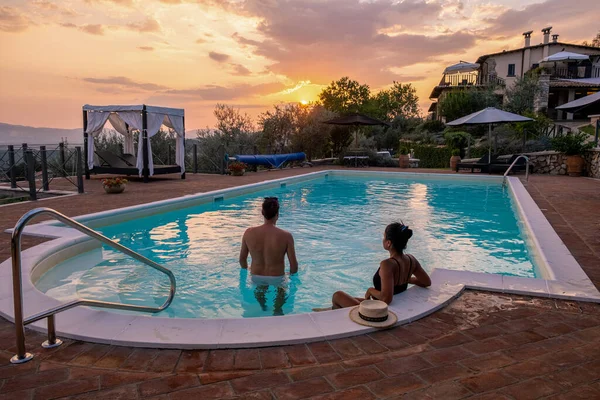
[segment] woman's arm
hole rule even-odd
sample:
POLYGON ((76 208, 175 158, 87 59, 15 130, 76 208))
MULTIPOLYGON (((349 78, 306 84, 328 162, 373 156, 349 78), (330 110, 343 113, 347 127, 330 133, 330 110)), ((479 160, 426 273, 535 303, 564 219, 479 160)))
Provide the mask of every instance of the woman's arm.
POLYGON ((390 265, 387 260, 381 262, 380 266, 379 273, 381 280, 381 291, 377 290, 374 288, 369 288, 366 293, 365 298, 366 299, 372 298, 383 301, 390 305, 393 299, 394 280, 393 269, 393 265, 390 265))
POLYGON ((431 286, 431 279, 427 273, 422 267, 416 258, 412 256, 408 256, 413 258, 413 260, 416 264, 414 269, 413 274, 409 280, 409 283, 422 287, 427 287, 431 286))

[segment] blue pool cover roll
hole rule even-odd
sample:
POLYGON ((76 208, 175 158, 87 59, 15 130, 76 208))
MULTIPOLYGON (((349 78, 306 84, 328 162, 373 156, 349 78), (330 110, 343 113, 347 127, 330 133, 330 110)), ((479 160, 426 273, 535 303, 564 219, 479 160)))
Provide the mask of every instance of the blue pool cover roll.
POLYGON ((236 155, 235 157, 237 161, 242 162, 248 165, 255 165, 270 166, 274 168, 280 168, 284 163, 294 161, 303 161, 307 158, 304 152, 300 152, 298 153, 281 154, 271 155, 236 155))

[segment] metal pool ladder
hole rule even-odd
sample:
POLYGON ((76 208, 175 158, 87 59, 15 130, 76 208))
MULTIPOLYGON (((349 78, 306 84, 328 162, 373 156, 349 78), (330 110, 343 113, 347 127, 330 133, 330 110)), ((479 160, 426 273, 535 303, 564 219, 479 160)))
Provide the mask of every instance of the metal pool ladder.
POLYGON ((52 348, 61 345, 62 341, 56 338, 54 318, 54 314, 79 306, 91 306, 95 307, 155 313, 162 311, 169 307, 173 300, 176 289, 176 279, 170 270, 72 219, 50 208, 36 208, 23 215, 16 224, 11 237, 11 248, 14 306, 14 320, 16 331, 17 354, 10 359, 11 363, 16 364, 27 362, 33 358, 32 354, 26 352, 25 341, 25 326, 47 317, 48 335, 48 340, 41 345, 45 348, 52 348), (21 264, 21 237, 24 229, 28 222, 37 216, 46 214, 63 223, 101 242, 106 245, 127 255, 167 275, 170 281, 169 295, 165 302, 159 307, 150 307, 103 301, 79 299, 57 306, 24 319, 23 314, 23 302, 21 264))
POLYGON ((526 161, 526 174, 525 178, 527 182, 528 181, 529 171, 529 159, 527 156, 523 155, 519 155, 511 164, 503 176, 503 186, 506 186, 507 179, 506 179, 510 171, 516 163, 520 158, 524 158, 526 161))

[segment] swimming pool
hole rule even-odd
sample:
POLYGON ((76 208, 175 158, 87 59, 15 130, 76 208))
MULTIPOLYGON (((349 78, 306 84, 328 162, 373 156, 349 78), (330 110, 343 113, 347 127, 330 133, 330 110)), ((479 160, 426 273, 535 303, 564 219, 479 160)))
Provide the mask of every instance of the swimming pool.
MULTIPOLYGON (((539 275, 521 219, 509 190, 503 187, 500 179, 480 179, 414 176, 395 174, 322 174, 313 179, 273 186, 248 193, 97 228, 105 235, 172 270, 177 278, 177 292, 173 305, 156 316, 187 318, 224 318, 257 317, 308 313, 315 307, 328 306, 333 292, 340 289, 357 295, 363 295, 380 261, 388 256, 381 246, 383 229, 390 222, 401 220, 415 230, 407 251, 416 256, 427 271, 439 268, 533 278, 539 275), (299 273, 276 286, 253 283, 247 273, 239 268, 238 257, 241 236, 247 227, 261 223, 260 205, 264 196, 279 196, 281 203, 279 226, 294 233, 300 266, 299 273)), ((48 271, 36 283, 36 288, 61 301, 78 297, 138 304, 161 304, 168 289, 168 281, 161 275, 117 252, 105 248, 91 251, 66 260, 48 271)))

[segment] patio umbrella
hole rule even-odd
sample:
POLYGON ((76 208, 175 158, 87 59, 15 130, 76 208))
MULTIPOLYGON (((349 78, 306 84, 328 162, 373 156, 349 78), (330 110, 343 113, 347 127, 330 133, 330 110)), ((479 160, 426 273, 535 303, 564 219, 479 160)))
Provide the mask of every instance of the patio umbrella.
MULTIPOLYGON (((362 126, 389 126, 389 124, 383 121, 366 116, 366 115, 356 113, 345 116, 339 117, 329 120, 322 122, 326 124, 339 125, 344 125, 357 127, 362 126)), ((358 146, 358 131, 356 131, 356 143, 358 146)))
POLYGON ((492 124, 518 122, 524 122, 533 121, 533 119, 516 114, 508 112, 493 107, 489 107, 484 109, 447 123, 448 126, 471 125, 476 125, 489 124, 489 150, 488 163, 491 163, 491 138, 492 124))
POLYGON ((472 63, 461 61, 459 63, 449 66, 445 69, 443 73, 445 74, 449 74, 464 73, 473 72, 478 70, 480 66, 480 64, 476 63, 472 63))
MULTIPOLYGON (((375 119, 362 114, 355 113, 325 121, 322 122, 326 124, 353 126, 357 128, 360 126, 390 126, 386 122, 375 119)), ((355 132, 355 142, 358 147, 358 128, 355 132)))
MULTIPOLYGON (((584 112, 588 114, 595 114, 600 113, 600 92, 583 97, 579 99, 569 102, 560 106, 556 107, 557 110, 561 110, 572 113, 580 112, 584 112)), ((600 133, 600 120, 597 120, 595 124, 595 143, 597 147, 598 145, 600 133)), ((600 82, 600 79, 596 78, 599 82, 600 82)))
POLYGON ((541 60, 540 59, 540 63, 552 62, 567 61, 575 61, 590 60, 588 55, 570 52, 562 51, 546 57, 541 60))

